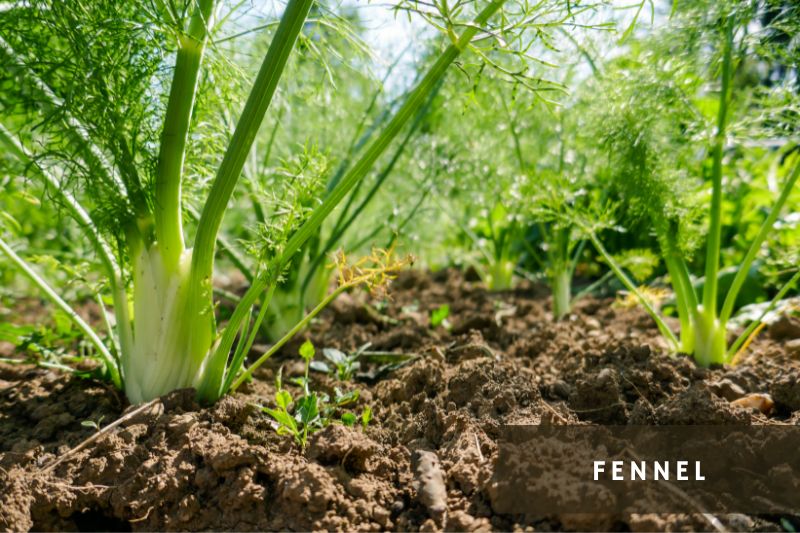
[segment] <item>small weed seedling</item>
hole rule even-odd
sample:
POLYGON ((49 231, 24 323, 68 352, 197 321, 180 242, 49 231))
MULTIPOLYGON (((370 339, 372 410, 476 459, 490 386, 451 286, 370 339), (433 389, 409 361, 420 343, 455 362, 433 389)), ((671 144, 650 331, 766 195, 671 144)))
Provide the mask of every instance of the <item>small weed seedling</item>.
POLYGON ((81 427, 91 428, 96 431, 100 431, 102 422, 104 417, 102 416, 96 420, 97 421, 88 419, 81 422, 81 427))
POLYGON ((449 330, 451 326, 448 320, 447 320, 450 314, 450 308, 448 304, 444 304, 432 310, 430 314, 430 324, 431 328, 436 328, 441 326, 449 330))
POLYGON ((360 368, 359 358, 369 347, 371 343, 366 343, 353 352, 346 353, 334 348, 327 348, 323 349, 323 355, 327 362, 321 361, 312 361, 311 368, 317 371, 329 374, 335 374, 338 380, 343 381, 348 381, 352 379, 355 374, 360 368))
MULTIPOLYGON (((278 425, 277 432, 281 435, 290 435, 301 448, 305 449, 310 435, 336 422, 352 428, 358 420, 358 416, 351 412, 345 412, 337 418, 337 414, 342 408, 356 402, 359 397, 359 390, 344 392, 335 387, 333 399, 328 394, 311 391, 309 373, 315 354, 315 349, 311 341, 307 341, 299 348, 299 353, 305 362, 305 371, 303 376, 291 381, 302 388, 302 395, 294 399, 289 391, 283 388, 281 370, 276 377, 276 409, 262 408, 278 425)), ((372 418, 372 410, 366 406, 360 416, 364 429, 372 418)))

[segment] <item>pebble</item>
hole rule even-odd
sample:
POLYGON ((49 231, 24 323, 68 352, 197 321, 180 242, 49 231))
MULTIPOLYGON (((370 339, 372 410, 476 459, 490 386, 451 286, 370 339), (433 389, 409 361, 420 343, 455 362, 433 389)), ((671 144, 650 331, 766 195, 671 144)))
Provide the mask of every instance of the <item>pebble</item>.
POLYGON ((587 330, 592 331, 601 329, 601 323, 596 318, 590 317, 586 318, 584 322, 587 330))
POLYGON ((435 452, 424 450, 415 450, 412 455, 412 466, 415 476, 413 485, 417 493, 417 500, 427 508, 430 516, 441 523, 447 510, 447 495, 443 472, 438 457, 435 452))
POLYGON ((390 508, 393 515, 396 515, 400 513, 404 510, 405 506, 404 502, 401 500, 396 500, 391 504, 391 508, 390 508))
POLYGON ((752 393, 731 402, 731 405, 748 409, 755 409, 764 414, 769 414, 772 410, 774 406, 774 402, 769 394, 761 393, 752 393))
POLYGON ((789 356, 800 358, 800 337, 786 342, 784 346, 787 353, 789 356))
POLYGON ((565 381, 561 380, 556 380, 551 386, 552 394, 560 398, 564 399, 568 399, 570 394, 570 390, 568 385, 565 381))
POLYGON ((772 338, 776 340, 792 339, 796 339, 800 338, 800 318, 783 315, 774 323, 769 328, 769 333, 772 338))

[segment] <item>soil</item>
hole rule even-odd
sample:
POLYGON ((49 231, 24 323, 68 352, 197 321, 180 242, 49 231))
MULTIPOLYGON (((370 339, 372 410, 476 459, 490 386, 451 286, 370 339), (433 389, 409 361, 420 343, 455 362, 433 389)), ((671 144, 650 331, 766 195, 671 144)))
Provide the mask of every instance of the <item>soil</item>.
MULTIPOLYGON (((341 383, 322 373, 312 373, 312 386, 321 390, 360 388, 359 404, 371 406, 375 418, 365 429, 334 424, 312 436, 305 451, 276 431, 257 405, 274 406, 274 374, 283 365, 284 382, 303 371, 296 355, 302 337, 295 340, 256 374, 256 379, 210 408, 196 405, 191 390, 177 391, 136 412, 119 392, 102 383, 32 366, 0 364, 0 528, 11 530, 461 530, 559 530, 576 526, 559 515, 530 519, 493 513, 489 482, 503 424, 800 424, 800 359, 795 351, 800 325, 788 319, 759 336, 738 366, 703 369, 686 357, 669 357, 653 322, 638 308, 623 308, 610 299, 584 299, 567 319, 552 321, 546 291, 527 283, 512 292, 490 293, 454 270, 434 274, 412 271, 395 280, 390 301, 373 301, 366 295, 343 295, 305 334, 316 346, 351 351, 368 342, 371 350, 415 355, 401 368, 388 369, 365 365, 352 383, 341 383), (430 311, 444 304, 450 305, 449 327, 430 328, 430 311), (124 416, 122 423, 98 436, 87 420, 102 427, 124 416), (770 396, 773 404, 740 399, 754 393, 770 396), (95 434, 95 441, 76 447, 95 434)), ((700 513, 683 515, 632 515, 616 521, 611 528, 631 531, 708 530, 714 525, 700 513)), ((717 516, 723 527, 732 530, 781 530, 781 517, 717 516)))

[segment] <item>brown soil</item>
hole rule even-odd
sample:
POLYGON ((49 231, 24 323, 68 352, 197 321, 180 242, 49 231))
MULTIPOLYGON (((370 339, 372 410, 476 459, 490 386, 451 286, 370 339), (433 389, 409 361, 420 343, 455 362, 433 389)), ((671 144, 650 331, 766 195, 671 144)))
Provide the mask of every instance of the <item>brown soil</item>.
MULTIPOLYGON (((371 406, 376 417, 366 430, 333 425, 314 435, 305 451, 274 431, 268 419, 254 404, 273 405, 275 371, 284 364, 284 375, 300 374, 296 341, 257 374, 257 379, 211 408, 199 408, 190 391, 176 391, 79 450, 66 453, 97 431, 80 423, 89 419, 104 426, 130 411, 122 395, 103 384, 25 365, 0 365, 0 528, 13 530, 461 530, 562 529, 571 525, 555 515, 521 523, 519 517, 494 514, 489 486, 500 428, 507 423, 550 424, 737 424, 800 423, 800 363, 785 345, 800 335, 797 324, 783 324, 758 339, 737 368, 700 369, 689 358, 667 356, 653 323, 641 310, 619 308, 609 300, 586 299, 569 319, 552 322, 545 293, 529 285, 508 293, 489 293, 452 271, 433 275, 410 271, 395 282, 392 299, 382 313, 353 295, 341 298, 307 333, 316 346, 351 350, 371 341, 371 349, 416 354, 419 358, 389 373, 363 372, 352 385, 361 388, 360 404, 371 406), (775 407, 766 414, 730 403, 749 393, 771 394, 775 407), (429 311, 449 303, 451 330, 429 328, 429 311)), ((701 515, 630 515, 612 526, 624 530, 709 530, 711 524, 701 515)), ((725 528, 736 530, 780 530, 779 517, 718 516, 725 528)), ((317 372, 312 377, 313 386, 330 391, 338 383, 317 372)))

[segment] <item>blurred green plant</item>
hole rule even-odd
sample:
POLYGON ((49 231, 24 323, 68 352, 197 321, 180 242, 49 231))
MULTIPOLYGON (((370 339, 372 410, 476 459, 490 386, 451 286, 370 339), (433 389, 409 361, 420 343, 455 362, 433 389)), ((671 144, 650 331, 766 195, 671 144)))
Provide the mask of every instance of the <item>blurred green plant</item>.
MULTIPOLYGON (((751 5, 738 2, 721 2, 711 6, 701 3, 683 14, 673 33, 664 32, 651 50, 645 49, 638 61, 621 60, 612 82, 604 85, 612 100, 598 120, 605 149, 609 157, 611 182, 618 190, 629 211, 645 218, 657 237, 675 297, 680 326, 679 338, 675 335, 604 246, 590 220, 583 224, 593 244, 628 290, 637 295, 675 351, 693 354, 701 365, 729 363, 758 321, 728 345, 728 325, 758 254, 776 224, 800 174, 795 143, 778 135, 797 122, 797 114, 786 114, 776 107, 754 105, 749 88, 736 83, 738 58, 750 51, 746 29, 755 17, 751 5), (724 173, 737 170, 738 157, 725 156, 740 143, 764 137, 777 142, 770 158, 783 182, 768 203, 764 213, 726 287, 721 266, 723 238, 724 173), (703 250, 705 274, 699 295, 689 273, 689 259, 697 248, 703 250), (696 65, 711 61, 708 76, 718 75, 719 84, 714 98, 704 90, 703 70, 696 65), (694 183, 691 176, 703 175, 710 184, 710 197, 694 183), (676 41, 686 47, 681 55, 665 53, 664 45, 674 51, 676 41), (708 226, 704 228, 703 203, 708 217, 708 226), (710 147, 698 157, 698 149, 706 144, 710 147), (733 120, 738 110, 745 118, 738 121, 733 120), (708 58, 707 51, 713 49, 714 57, 708 58)), ((775 304, 800 277, 796 273, 779 289, 771 305, 775 304)))

